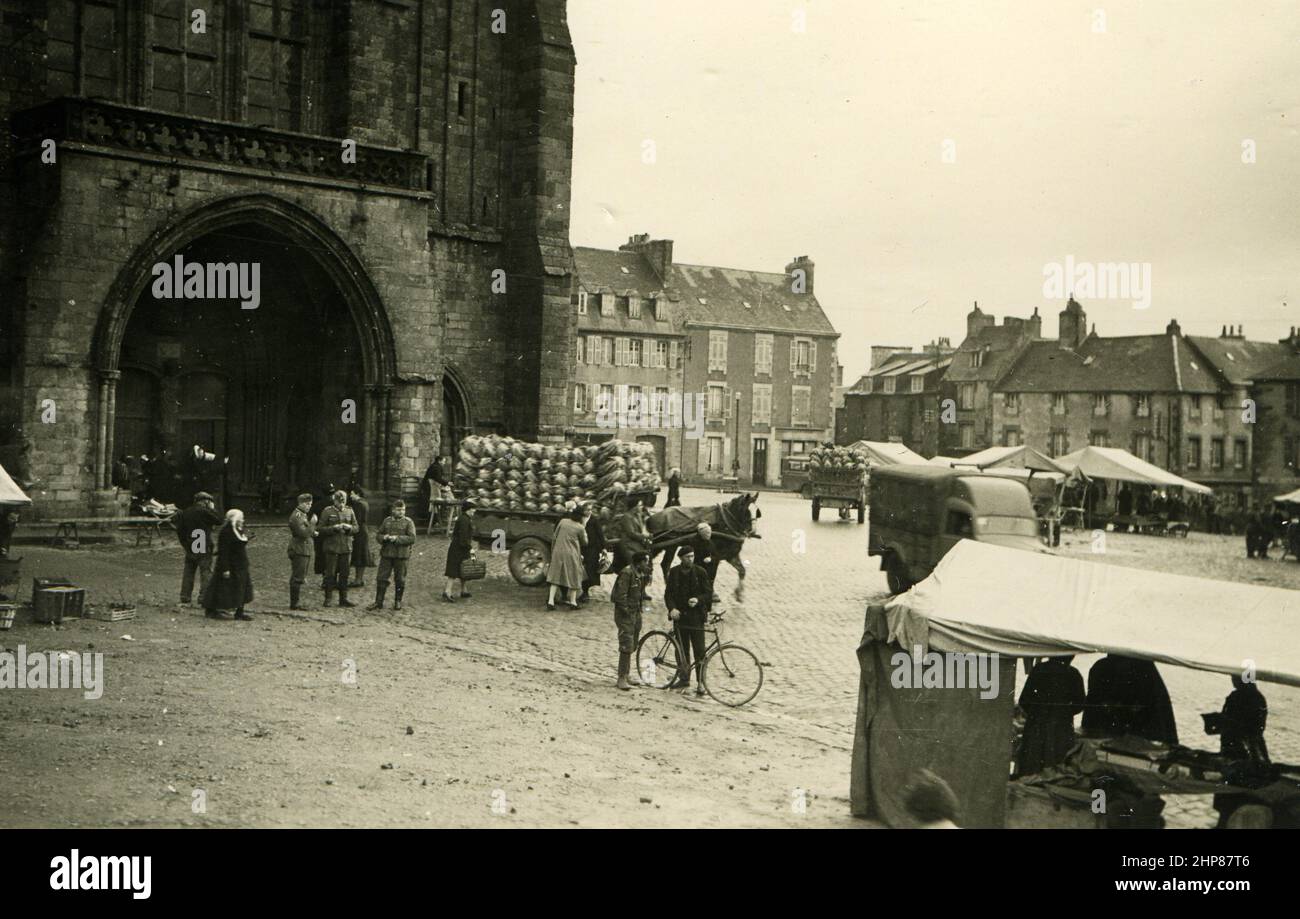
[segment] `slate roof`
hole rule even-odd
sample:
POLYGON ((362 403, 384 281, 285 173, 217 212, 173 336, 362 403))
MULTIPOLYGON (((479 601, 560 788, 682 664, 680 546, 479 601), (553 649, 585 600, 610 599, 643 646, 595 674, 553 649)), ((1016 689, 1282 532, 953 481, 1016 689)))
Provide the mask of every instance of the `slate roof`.
MULTIPOLYGON (((655 295, 667 296, 664 286, 647 260, 640 253, 573 247, 575 267, 580 288, 590 294, 609 293, 617 297, 633 295, 645 300, 655 295)), ((579 316, 579 331, 600 330, 638 332, 645 334, 681 334, 680 316, 669 296, 666 321, 658 321, 648 303, 642 303, 641 316, 635 319, 628 316, 625 308, 616 308, 613 316, 603 316, 594 302, 589 303, 587 315, 579 316)))
POLYGON ((1217 393, 1222 383, 1210 365, 1181 336, 1162 334, 1118 337, 1089 336, 1077 350, 1062 349, 1055 340, 1033 341, 997 384, 997 390, 1008 392, 1166 392, 1217 393))
MULTIPOLYGON (((609 292, 617 296, 635 295, 644 298, 661 291, 668 295, 673 318, 703 326, 764 329, 821 336, 839 336, 812 294, 797 295, 790 291, 790 277, 784 274, 673 263, 668 278, 661 280, 648 260, 639 253, 579 247, 573 249, 578 282, 588 293, 609 292)), ((610 321, 621 317, 601 317, 598 323, 588 315, 591 327, 618 327, 610 321)), ((629 328, 639 328, 638 320, 630 320, 629 328)))
POLYGON ((1261 375, 1286 362, 1294 353, 1288 344, 1276 342, 1247 341, 1241 338, 1186 336, 1230 383, 1241 385, 1250 383, 1261 375))
POLYGON ((952 363, 944 380, 951 382, 995 381, 1001 377, 1019 353, 1022 341, 1027 332, 1024 328, 1014 325, 997 325, 983 328, 974 336, 968 336, 954 354, 952 363), (972 368, 968 354, 981 349, 987 349, 982 365, 972 368))
POLYGON ((670 271, 670 289, 679 296, 689 322, 703 326, 715 325, 736 328, 753 328, 836 337, 840 336, 822 310, 814 294, 792 294, 790 277, 783 273, 772 273, 674 263, 670 271))
POLYGON ((1253 379, 1258 381, 1273 380, 1300 380, 1300 355, 1287 349, 1288 353, 1273 365, 1266 367, 1256 373, 1253 379))

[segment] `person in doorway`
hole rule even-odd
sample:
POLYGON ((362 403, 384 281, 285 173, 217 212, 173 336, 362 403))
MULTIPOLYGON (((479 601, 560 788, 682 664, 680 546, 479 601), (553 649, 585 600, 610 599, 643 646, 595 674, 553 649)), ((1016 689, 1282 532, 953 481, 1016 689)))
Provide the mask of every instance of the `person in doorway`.
POLYGON ((223 523, 222 517, 216 512, 214 499, 211 494, 201 491, 195 494, 192 505, 177 515, 176 528, 179 541, 184 553, 184 565, 180 590, 180 604, 185 607, 192 601, 196 571, 198 575, 200 597, 205 591, 211 574, 216 547, 213 541, 213 530, 223 523))
POLYGON ((633 688, 630 678, 631 661, 641 635, 642 615, 646 600, 645 588, 651 569, 650 557, 644 553, 638 553, 632 564, 621 571, 616 579, 612 594, 614 605, 614 619, 617 632, 619 654, 617 688, 621 690, 629 690, 633 688))
POLYGON ((681 654, 678 673, 668 688, 689 689, 693 651, 697 676, 696 695, 702 695, 706 692, 698 679, 698 674, 706 648, 704 631, 712 601, 712 587, 706 571, 695 564, 693 547, 686 544, 679 553, 679 563, 669 571, 664 597, 669 617, 674 622, 674 629, 681 654))
POLYGON ((1083 711, 1085 702, 1084 680, 1079 671, 1072 666, 1073 656, 1049 658, 1040 662, 1030 671, 1018 702, 1026 717, 1017 758, 1017 774, 1032 775, 1061 762, 1075 743, 1074 717, 1083 711))
POLYGON ((588 541, 586 527, 591 512, 589 506, 578 506, 573 508, 568 517, 560 520, 553 536, 550 561, 547 574, 548 590, 547 611, 555 611, 557 594, 563 589, 566 603, 572 609, 578 609, 577 597, 585 578, 583 559, 583 550, 588 541))
POLYGON ((667 481, 667 496, 665 507, 680 506, 681 504, 680 494, 681 480, 680 469, 674 466, 670 471, 667 481))
POLYGON ((306 580, 308 566, 313 555, 313 541, 316 536, 317 515, 311 513, 314 497, 309 493, 298 494, 296 506, 289 518, 288 525, 290 532, 290 538, 287 553, 291 567, 289 587, 291 611, 305 609, 301 601, 301 589, 306 580))
POLYGON ((391 513, 382 523, 375 534, 380 547, 380 556, 376 582, 375 602, 368 609, 381 611, 391 574, 395 586, 393 609, 400 610, 405 587, 408 564, 412 547, 416 539, 416 528, 414 522, 406 516, 406 506, 403 500, 396 500, 391 508, 391 513))
POLYGON ((353 511, 357 521, 351 553, 351 565, 355 573, 348 587, 365 587, 364 570, 375 565, 374 551, 369 533, 368 525, 369 505, 361 485, 353 485, 349 491, 349 505, 353 511))
POLYGON ((474 538, 473 517, 476 509, 473 501, 467 499, 462 502, 460 512, 455 524, 444 567, 445 584, 442 600, 449 603, 459 598, 470 598, 471 594, 464 586, 464 582, 461 576, 461 565, 465 560, 476 557, 476 547, 474 538))
POLYGON ((217 557, 212 578, 202 596, 202 603, 207 618, 220 619, 222 612, 233 612, 236 620, 251 621, 253 617, 244 608, 255 599, 247 551, 248 534, 245 525, 243 511, 231 508, 225 515, 225 521, 217 538, 217 557))
POLYGON ((348 600, 349 571, 354 533, 357 528, 356 515, 347 504, 347 493, 340 489, 333 493, 333 503, 323 511, 319 519, 317 528, 322 537, 322 549, 324 557, 324 607, 332 605, 334 590, 338 591, 340 607, 351 607, 355 605, 348 600))

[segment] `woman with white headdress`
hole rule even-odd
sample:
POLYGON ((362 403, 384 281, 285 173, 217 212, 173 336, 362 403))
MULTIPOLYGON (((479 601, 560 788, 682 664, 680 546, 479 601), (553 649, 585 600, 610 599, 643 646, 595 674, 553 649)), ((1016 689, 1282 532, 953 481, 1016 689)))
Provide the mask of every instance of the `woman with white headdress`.
POLYGON ((233 612, 236 619, 248 621, 254 618, 245 611, 245 605, 255 599, 247 552, 248 533, 245 526, 243 511, 236 509, 229 509, 217 539, 217 557, 212 576, 201 600, 208 618, 222 618, 222 612, 233 612))

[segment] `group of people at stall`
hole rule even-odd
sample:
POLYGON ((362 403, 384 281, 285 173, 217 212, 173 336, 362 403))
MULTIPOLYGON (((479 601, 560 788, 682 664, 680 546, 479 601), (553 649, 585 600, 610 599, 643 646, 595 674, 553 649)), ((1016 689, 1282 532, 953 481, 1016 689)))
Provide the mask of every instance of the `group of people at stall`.
MULTIPOLYGON (((1072 665, 1073 657, 1050 657, 1032 663, 1018 702, 1024 721, 1016 761, 1016 774, 1025 777, 1062 764, 1074 749, 1078 739, 1073 719, 1082 713, 1081 734, 1089 738, 1137 737, 1174 747, 1179 740, 1170 696, 1154 662, 1109 653, 1089 669, 1086 694, 1083 675, 1072 665)), ((1233 673, 1233 689, 1219 713, 1206 717, 1207 732, 1220 736, 1220 756, 1237 766, 1234 775, 1267 767, 1269 760, 1264 736, 1267 719, 1267 703, 1257 684, 1233 673)), ((1214 797, 1222 826, 1233 810, 1243 802, 1243 796, 1227 794, 1214 797)))

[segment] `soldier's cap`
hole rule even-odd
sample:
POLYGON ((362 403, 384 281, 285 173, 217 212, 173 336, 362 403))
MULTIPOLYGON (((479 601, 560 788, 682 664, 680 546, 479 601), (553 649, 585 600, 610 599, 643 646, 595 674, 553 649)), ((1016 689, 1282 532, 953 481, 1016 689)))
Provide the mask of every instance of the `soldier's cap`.
POLYGON ((194 503, 198 503, 204 501, 211 501, 215 503, 214 497, 210 494, 201 490, 193 496, 194 503))
POLYGON ((314 501, 314 496, 309 493, 302 493, 297 496, 297 503, 310 503, 314 501))
POLYGON ((689 545, 684 545, 679 551, 679 558, 694 557, 695 552, 693 547, 689 545))

